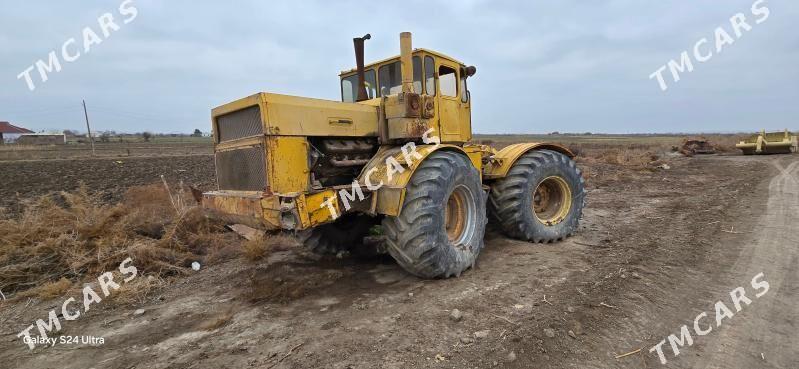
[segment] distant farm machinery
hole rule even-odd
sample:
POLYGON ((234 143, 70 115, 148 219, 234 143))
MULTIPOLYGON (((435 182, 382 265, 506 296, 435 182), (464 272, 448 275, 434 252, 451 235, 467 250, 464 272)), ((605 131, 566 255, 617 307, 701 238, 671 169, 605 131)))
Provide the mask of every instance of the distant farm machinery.
POLYGON ((684 139, 682 145, 679 149, 680 153, 686 156, 693 156, 699 154, 715 154, 716 150, 712 143, 703 137, 691 137, 684 139))
POLYGON ((736 147, 742 150, 744 155, 765 154, 788 154, 797 152, 798 147, 797 140, 797 136, 793 135, 787 129, 783 132, 768 132, 762 131, 758 134, 753 135, 737 144, 736 147))

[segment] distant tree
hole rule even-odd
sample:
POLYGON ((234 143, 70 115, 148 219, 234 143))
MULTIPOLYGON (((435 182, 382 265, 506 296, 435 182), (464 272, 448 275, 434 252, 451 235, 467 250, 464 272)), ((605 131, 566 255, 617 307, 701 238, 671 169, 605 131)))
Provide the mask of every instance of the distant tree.
POLYGON ((100 136, 100 141, 104 143, 108 143, 110 140, 111 134, 108 132, 102 132, 100 136))
POLYGON ((63 133, 65 136, 72 137, 76 136, 79 134, 75 131, 71 130, 64 130, 63 133))
POLYGON ((202 137, 202 131, 198 130, 200 129, 195 129, 192 135, 192 137, 202 137))
POLYGON ((149 142, 152 137, 152 133, 148 132, 143 132, 141 135, 145 142, 149 142))

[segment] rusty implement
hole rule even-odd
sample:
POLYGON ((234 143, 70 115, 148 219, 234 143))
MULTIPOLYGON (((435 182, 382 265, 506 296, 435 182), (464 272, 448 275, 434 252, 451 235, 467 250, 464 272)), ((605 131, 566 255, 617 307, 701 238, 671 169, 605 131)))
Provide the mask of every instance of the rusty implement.
POLYGON ((765 154, 785 154, 796 153, 799 146, 797 143, 797 136, 791 134, 787 129, 783 132, 768 132, 762 131, 758 134, 752 136, 737 144, 736 147, 742 150, 744 155, 765 154))
POLYGON ((682 144, 680 148, 680 153, 686 156, 692 156, 700 154, 715 154, 716 152, 715 148, 710 141, 703 137, 690 137, 685 139, 684 139, 682 144))

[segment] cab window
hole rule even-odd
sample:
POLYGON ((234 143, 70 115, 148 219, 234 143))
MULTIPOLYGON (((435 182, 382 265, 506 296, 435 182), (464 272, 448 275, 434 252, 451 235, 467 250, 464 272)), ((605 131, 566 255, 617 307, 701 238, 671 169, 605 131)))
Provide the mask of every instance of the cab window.
POLYGON ((465 73, 461 72, 460 85, 460 89, 462 92, 461 97, 461 101, 465 103, 467 103, 469 99, 467 85, 465 73))
MULTIPOLYGON (((387 95, 399 94, 402 90, 401 61, 397 61, 390 64, 385 65, 379 68, 378 74, 379 80, 379 91, 383 92, 387 95)), ((415 92, 421 93, 422 85, 422 66, 421 59, 417 56, 412 57, 413 71, 413 87, 415 92)))
POLYGON ((412 57, 413 71, 413 84, 414 92, 420 94, 422 93, 422 75, 423 75, 421 58, 417 56, 412 57))
POLYGON ((396 62, 380 67, 378 72, 379 78, 379 89, 382 95, 389 95, 397 93, 401 91, 401 73, 400 62, 396 62))
POLYGON ((457 82, 456 73, 455 69, 443 65, 438 68, 440 89, 442 95, 444 96, 457 97, 457 82))
POLYGON ((434 59, 429 56, 425 56, 424 66, 425 80, 425 84, 426 94, 432 96, 436 95, 435 67, 434 59))
MULTIPOLYGON (((357 87, 358 83, 358 77, 356 72, 356 74, 343 78, 341 82, 342 100, 344 102, 356 102, 358 95, 357 87)), ((368 99, 371 99, 377 97, 377 87, 375 75, 375 72, 372 68, 365 71, 364 77, 368 99)))

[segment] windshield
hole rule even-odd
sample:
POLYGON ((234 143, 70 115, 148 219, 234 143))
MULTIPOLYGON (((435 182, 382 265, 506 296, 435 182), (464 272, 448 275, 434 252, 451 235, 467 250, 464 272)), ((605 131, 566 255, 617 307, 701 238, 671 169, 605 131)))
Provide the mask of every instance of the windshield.
MULTIPOLYGON (((356 102, 358 95, 357 88, 358 82, 358 78, 357 74, 355 74, 344 78, 343 77, 341 82, 342 100, 344 102, 356 102)), ((377 87, 375 73, 373 69, 365 70, 365 82, 367 93, 369 99, 377 97, 377 87)))

